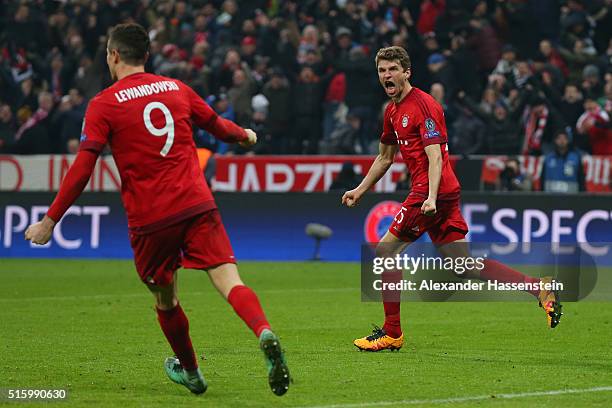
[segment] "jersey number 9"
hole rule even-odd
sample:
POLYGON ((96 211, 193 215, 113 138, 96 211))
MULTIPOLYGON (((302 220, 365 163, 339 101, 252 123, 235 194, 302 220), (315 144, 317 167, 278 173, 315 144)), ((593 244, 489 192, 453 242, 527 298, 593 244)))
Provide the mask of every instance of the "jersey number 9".
POLYGON ((160 155, 164 157, 169 153, 174 141, 174 121, 170 111, 167 106, 160 102, 151 102, 144 107, 143 116, 144 123, 147 129, 152 135, 157 137, 166 136, 166 142, 161 151, 160 150, 160 155), (165 125, 161 128, 156 128, 151 121, 151 112, 155 109, 161 110, 165 118, 165 125))

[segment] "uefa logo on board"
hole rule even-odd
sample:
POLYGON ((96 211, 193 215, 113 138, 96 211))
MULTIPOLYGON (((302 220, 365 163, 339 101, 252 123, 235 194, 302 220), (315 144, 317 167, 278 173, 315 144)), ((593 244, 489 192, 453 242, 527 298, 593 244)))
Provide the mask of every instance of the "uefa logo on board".
POLYGON ((377 204, 371 209, 366 217, 364 225, 364 234, 366 242, 379 242, 390 226, 395 216, 397 215, 401 208, 401 203, 393 201, 384 201, 377 204))

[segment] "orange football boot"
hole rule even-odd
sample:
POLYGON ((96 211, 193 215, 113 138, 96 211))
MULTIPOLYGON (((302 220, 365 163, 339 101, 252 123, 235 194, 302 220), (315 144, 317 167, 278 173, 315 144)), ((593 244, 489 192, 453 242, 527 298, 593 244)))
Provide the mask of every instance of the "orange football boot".
MULTIPOLYGON (((547 318, 547 323, 550 328, 554 328, 558 325, 562 315, 562 306, 559 300, 557 292, 553 290, 549 290, 541 289, 538 296, 539 304, 544 310, 546 314, 547 318)), ((550 283, 552 282, 552 277, 543 277, 540 281, 541 284, 550 283)))
POLYGON ((387 335, 384 330, 374 325, 374 329, 372 334, 368 336, 354 340, 354 345, 362 351, 370 351, 374 352, 388 349, 392 351, 401 349, 403 345, 403 334, 398 338, 393 338, 387 335))

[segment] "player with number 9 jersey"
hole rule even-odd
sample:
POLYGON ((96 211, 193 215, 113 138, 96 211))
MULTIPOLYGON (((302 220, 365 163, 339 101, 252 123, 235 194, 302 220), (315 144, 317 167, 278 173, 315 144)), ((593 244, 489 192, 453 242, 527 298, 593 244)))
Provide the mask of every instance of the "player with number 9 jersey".
MULTIPOLYGON (((213 198, 199 167, 195 146, 192 136, 192 123, 206 129, 218 119, 216 113, 189 87, 180 81, 143 72, 130 75, 118 81, 91 100, 86 113, 80 148, 98 153, 109 145, 121 178, 121 195, 127 213, 130 230, 134 232, 152 231, 216 207, 213 198)), ((244 130, 235 125, 233 131, 225 140, 231 142, 247 138, 244 130)))
POLYGON ((35 244, 43 245, 49 242, 55 226, 84 189, 92 173, 99 155, 109 146, 121 178, 121 196, 127 213, 130 239, 137 272, 155 298, 159 324, 175 355, 164 360, 164 368, 170 380, 186 387, 194 394, 206 392, 207 384, 200 370, 189 332, 189 322, 179 302, 175 273, 181 267, 206 271, 213 285, 258 338, 267 364, 269 387, 279 397, 287 392, 291 380, 279 339, 272 330, 255 293, 243 283, 239 275, 230 242, 198 161, 192 126, 197 125, 225 142, 238 142, 244 147, 251 147, 258 140, 255 133, 218 116, 192 89, 178 80, 146 73, 144 67, 149 54, 150 42, 147 31, 136 23, 119 24, 111 30, 107 46, 107 62, 112 79, 116 82, 91 100, 86 111, 79 151, 62 184, 56 198, 43 219, 27 228, 25 238, 35 244))

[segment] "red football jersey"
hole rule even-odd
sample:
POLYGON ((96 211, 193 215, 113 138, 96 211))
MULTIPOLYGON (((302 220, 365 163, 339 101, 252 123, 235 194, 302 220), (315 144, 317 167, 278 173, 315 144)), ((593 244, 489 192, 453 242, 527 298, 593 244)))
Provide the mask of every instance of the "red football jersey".
POLYGON ((85 117, 81 139, 80 149, 99 152, 109 144, 121 178, 121 193, 130 229, 136 232, 149 232, 216 207, 211 193, 198 164, 196 149, 192 136, 192 123, 206 129, 218 116, 191 88, 177 80, 146 73, 137 73, 125 77, 101 92, 90 101, 85 117))
POLYGON ((429 193, 428 178, 428 158, 424 147, 433 144, 440 144, 442 153, 442 169, 438 195, 438 200, 448 200, 457 199, 460 194, 460 186, 452 168, 448 156, 447 133, 443 110, 439 103, 430 95, 415 87, 414 86, 399 104, 393 102, 389 103, 385 111, 381 143, 391 145, 398 145, 403 159, 411 176, 412 185, 411 194, 427 198, 429 193))

